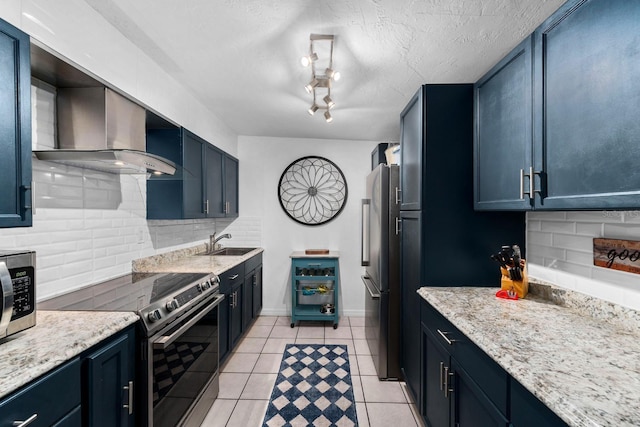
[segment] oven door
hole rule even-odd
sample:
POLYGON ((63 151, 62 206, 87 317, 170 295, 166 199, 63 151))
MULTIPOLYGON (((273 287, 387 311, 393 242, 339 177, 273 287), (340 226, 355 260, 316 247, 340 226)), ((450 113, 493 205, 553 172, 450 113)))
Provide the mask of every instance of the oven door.
POLYGON ((148 358, 149 388, 149 425, 155 427, 172 426, 199 425, 218 395, 218 370, 219 358, 218 354, 219 316, 218 307, 225 295, 214 294, 211 298, 201 303, 149 339, 147 355, 153 355, 148 358))

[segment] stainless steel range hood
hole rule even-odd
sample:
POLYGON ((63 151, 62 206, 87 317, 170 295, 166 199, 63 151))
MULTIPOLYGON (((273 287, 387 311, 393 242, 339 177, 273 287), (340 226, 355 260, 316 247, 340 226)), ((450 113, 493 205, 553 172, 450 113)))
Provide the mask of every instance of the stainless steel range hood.
POLYGON ((35 156, 41 160, 51 161, 113 173, 137 174, 150 172, 174 175, 176 164, 161 157, 146 153, 145 126, 145 109, 106 87, 92 87, 90 88, 58 88, 57 93, 57 114, 58 150, 34 151, 35 156))
POLYGON ((174 163, 157 155, 146 153, 145 109, 50 53, 32 44, 31 52, 33 76, 56 87, 57 148, 49 150, 34 150, 33 154, 40 160, 50 161, 112 173, 125 174, 155 173, 173 175, 177 169, 174 163))

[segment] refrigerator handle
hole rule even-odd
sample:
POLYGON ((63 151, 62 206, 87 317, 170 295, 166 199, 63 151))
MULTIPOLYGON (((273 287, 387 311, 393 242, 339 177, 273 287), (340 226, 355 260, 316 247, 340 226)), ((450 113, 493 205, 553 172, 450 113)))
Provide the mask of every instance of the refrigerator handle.
POLYGON ((379 299, 382 295, 378 292, 372 291, 372 287, 373 288, 375 289, 375 285, 372 284, 370 279, 364 276, 361 276, 361 278, 365 286, 365 287, 369 294, 372 299, 379 299))
POLYGON ((369 237, 369 223, 370 199, 362 199, 362 205, 361 240, 361 266, 370 266, 369 252, 370 254, 369 237))

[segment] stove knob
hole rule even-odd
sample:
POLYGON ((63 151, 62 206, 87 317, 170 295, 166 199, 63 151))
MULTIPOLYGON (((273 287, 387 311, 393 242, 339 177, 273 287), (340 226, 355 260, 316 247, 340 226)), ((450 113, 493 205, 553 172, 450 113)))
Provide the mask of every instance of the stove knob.
POLYGON ((161 319, 161 314, 159 310, 154 310, 148 314, 148 320, 153 323, 161 319))
POLYGON ((179 306, 179 304, 177 300, 176 299, 172 299, 166 303, 166 309, 170 312, 178 308, 179 306))
POLYGON ((199 292, 203 292, 204 290, 202 284, 198 283, 196 287, 199 292))
POLYGON ((210 288, 211 286, 210 282, 208 280, 204 282, 203 281, 202 286, 203 290, 206 290, 210 288))

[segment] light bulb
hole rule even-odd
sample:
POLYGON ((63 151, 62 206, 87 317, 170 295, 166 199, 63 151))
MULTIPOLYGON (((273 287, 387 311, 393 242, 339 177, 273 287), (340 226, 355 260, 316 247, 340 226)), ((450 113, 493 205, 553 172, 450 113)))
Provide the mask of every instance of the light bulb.
POLYGON ((323 99, 326 104, 328 109, 332 109, 335 105, 335 103, 328 94, 323 99))
POLYGON ((312 104, 308 110, 308 113, 313 116, 315 112, 320 108, 314 103, 315 104, 312 104))
POLYGON ((329 111, 326 111, 324 114, 325 119, 327 123, 331 123, 333 119, 329 111))
POLYGON ((305 90, 309 93, 312 93, 313 89, 317 86, 318 86, 319 82, 316 78, 313 78, 313 80, 305 86, 305 90))
POLYGON ((310 65, 310 64, 318 59, 318 57, 316 53, 314 52, 307 56, 303 56, 300 61, 301 61, 302 66, 306 67, 310 65))

